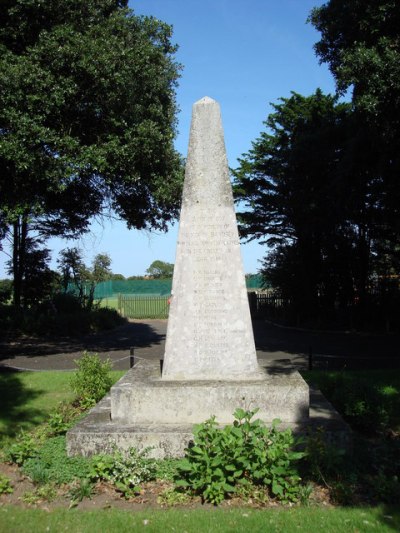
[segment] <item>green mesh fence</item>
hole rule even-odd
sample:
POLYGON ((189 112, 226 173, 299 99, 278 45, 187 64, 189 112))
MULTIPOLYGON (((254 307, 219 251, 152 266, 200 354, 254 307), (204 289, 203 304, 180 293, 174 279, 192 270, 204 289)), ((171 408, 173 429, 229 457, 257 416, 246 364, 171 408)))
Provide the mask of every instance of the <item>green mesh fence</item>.
MULTIPOLYGON (((107 280, 96 285, 94 296, 95 299, 102 299, 115 297, 119 295, 148 296, 167 296, 171 294, 172 283, 172 279, 138 279, 136 280, 107 280)), ((261 289, 263 286, 263 281, 261 275, 246 276, 246 287, 251 290, 261 289)), ((73 284, 68 287, 68 292, 75 292, 73 284)), ((89 286, 85 289, 89 292, 89 286)))

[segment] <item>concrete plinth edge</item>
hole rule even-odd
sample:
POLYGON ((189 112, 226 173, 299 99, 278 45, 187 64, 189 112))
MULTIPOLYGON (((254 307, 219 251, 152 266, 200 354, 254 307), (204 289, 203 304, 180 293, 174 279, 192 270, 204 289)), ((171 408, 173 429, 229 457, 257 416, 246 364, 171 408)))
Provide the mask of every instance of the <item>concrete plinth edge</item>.
MULTIPOLYGON (((123 451, 133 447, 142 450, 150 447, 149 457, 157 458, 180 457, 184 455, 184 450, 193 438, 192 428, 194 424, 159 424, 155 423, 139 424, 126 424, 111 420, 111 395, 109 394, 102 400, 76 425, 67 434, 67 452, 69 456, 78 455, 88 456, 101 453, 111 453, 115 447, 123 451)), ((350 427, 343 420, 337 412, 318 390, 310 388, 310 417, 297 422, 282 422, 279 429, 291 428, 295 434, 308 434, 316 432, 326 441, 338 448, 352 452, 352 433, 350 427)))

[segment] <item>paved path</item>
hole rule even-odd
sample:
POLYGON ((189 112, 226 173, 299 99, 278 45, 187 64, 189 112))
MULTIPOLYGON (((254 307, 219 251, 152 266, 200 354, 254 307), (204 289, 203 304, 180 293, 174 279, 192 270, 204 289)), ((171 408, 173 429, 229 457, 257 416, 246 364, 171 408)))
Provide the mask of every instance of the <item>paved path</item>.
MULTIPOLYGON (((114 369, 125 370, 129 368, 130 347, 134 346, 135 357, 152 358, 163 358, 167 320, 143 320, 130 322, 111 331, 74 339, 66 338, 57 340, 25 338, 16 340, 0 341, 0 366, 34 370, 71 370, 76 368, 74 360, 80 357, 84 350, 98 353, 103 359, 110 358, 114 369)), ((261 320, 255 320, 253 325, 258 358, 274 361, 276 365, 286 365, 289 358, 294 366, 300 368, 307 368, 310 349, 314 356, 314 365, 318 367, 341 368, 345 366, 349 368, 400 367, 400 335, 359 334, 340 332, 317 332, 278 327, 261 320)))

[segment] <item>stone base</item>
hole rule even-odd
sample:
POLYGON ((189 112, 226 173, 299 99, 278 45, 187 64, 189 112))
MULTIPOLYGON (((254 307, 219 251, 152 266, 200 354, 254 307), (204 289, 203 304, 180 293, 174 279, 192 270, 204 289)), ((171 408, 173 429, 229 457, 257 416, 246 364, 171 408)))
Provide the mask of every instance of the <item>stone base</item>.
POLYGON ((275 417, 282 421, 280 428, 291 427, 295 433, 303 433, 322 428, 326 439, 345 449, 351 448, 351 431, 319 391, 309 390, 299 374, 291 370, 284 373, 266 369, 265 380, 258 382, 190 382, 184 383, 163 382, 160 378, 159 365, 153 361, 145 361, 127 373, 112 389, 109 394, 90 411, 87 416, 67 433, 67 451, 69 455, 82 455, 87 456, 100 453, 110 453, 116 445, 121 451, 134 447, 140 450, 151 446, 150 457, 159 458, 183 456, 185 448, 193 437, 192 430, 194 423, 203 422, 213 414, 221 425, 232 422, 232 412, 238 407, 246 409, 261 408, 256 415, 269 425, 275 417))
POLYGON ((308 417, 309 401, 309 391, 308 386, 297 371, 290 370, 286 373, 277 373, 261 367, 259 380, 247 379, 231 381, 203 380, 177 381, 165 380, 161 378, 158 361, 142 360, 111 388, 111 417, 113 421, 122 425, 175 425, 201 423, 215 414, 221 425, 233 422, 233 411, 237 408, 248 410, 259 408, 257 417, 270 424, 275 417, 285 422, 298 422, 308 417))

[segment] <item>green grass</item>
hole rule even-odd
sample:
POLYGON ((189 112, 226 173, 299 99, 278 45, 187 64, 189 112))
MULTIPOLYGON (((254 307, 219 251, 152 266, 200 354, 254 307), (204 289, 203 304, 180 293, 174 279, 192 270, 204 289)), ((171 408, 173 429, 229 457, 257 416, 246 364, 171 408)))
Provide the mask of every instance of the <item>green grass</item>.
MULTIPOLYGON (((140 296, 135 297, 134 295, 125 295, 128 299, 124 307, 124 315, 128 318, 134 318, 138 319, 142 318, 167 318, 169 309, 167 301, 167 297, 163 296, 153 298, 149 296, 140 297, 140 296)), ((118 310, 118 297, 106 297, 98 301, 100 302, 100 307, 105 307, 118 310)))
MULTIPOLYGON (((56 409, 60 402, 73 400, 74 394, 69 384, 73 372, 51 371, 41 372, 10 372, 0 373, 0 388, 1 392, 0 413, 0 436, 14 437, 21 429, 28 430, 45 421, 50 413, 56 409)), ((124 372, 114 370, 111 374, 114 382, 122 376, 124 372)))
POLYGON ((248 509, 220 510, 152 510, 133 512, 109 509, 96 511, 60 510, 49 512, 32 509, 22 509, 8 506, 0 509, 0 532, 18 531, 20 533, 35 531, 67 531, 71 532, 102 531, 123 533, 135 531, 158 532, 186 531, 187 533, 210 532, 214 533, 223 532, 279 532, 291 533, 324 531, 324 533, 351 532, 366 532, 375 531, 393 533, 400 528, 399 508, 328 509, 310 508, 256 510, 248 509))
POLYGON ((395 431, 400 431, 400 369, 391 369, 389 370, 356 370, 334 371, 317 371, 301 372, 305 380, 319 388, 343 415, 350 415, 351 421, 355 411, 365 408, 364 417, 364 423, 373 425, 380 422, 379 417, 374 408, 384 408, 385 425, 395 431), (359 398, 363 404, 355 405, 350 404, 359 398), (351 398, 353 391, 355 396, 351 398))

